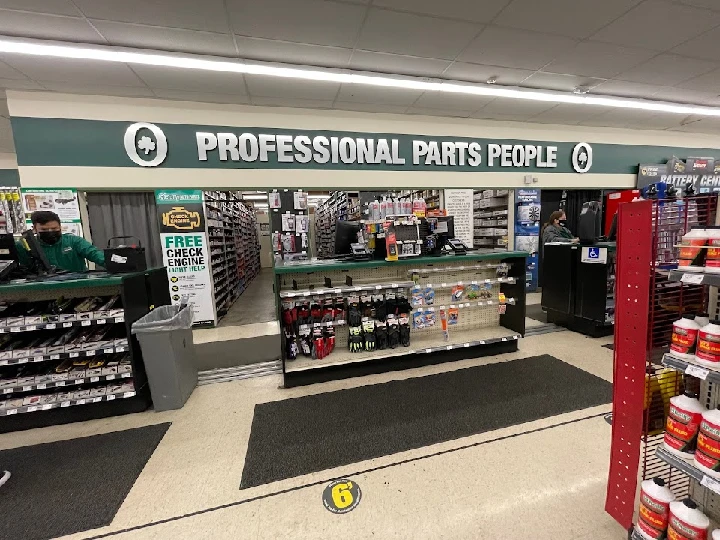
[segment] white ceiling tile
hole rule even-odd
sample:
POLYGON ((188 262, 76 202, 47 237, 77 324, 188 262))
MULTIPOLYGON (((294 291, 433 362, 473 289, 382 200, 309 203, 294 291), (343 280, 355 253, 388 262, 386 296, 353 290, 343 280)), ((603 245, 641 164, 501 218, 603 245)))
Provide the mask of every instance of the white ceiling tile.
POLYGON ((205 71, 200 71, 188 69, 134 65, 133 68, 139 77, 152 89, 168 89, 203 92, 237 95, 247 95, 242 74, 205 71))
POLYGON ((302 108, 325 109, 333 109, 333 104, 332 100, 321 100, 300 98, 276 97, 257 97, 253 96, 252 100, 252 104, 258 106, 268 106, 285 107, 302 108))
POLYGON ((437 77, 441 76, 444 70, 450 66, 451 62, 447 60, 441 60, 366 51, 357 50, 353 52, 348 68, 383 73, 420 76, 425 77, 437 77))
POLYGON ((557 105, 551 109, 542 112, 534 116, 531 121, 536 122, 548 123, 569 124, 573 125, 577 124, 581 121, 586 120, 607 111, 606 107, 571 104, 563 104, 557 105))
POLYGON ((93 20, 93 23, 110 44, 129 47, 221 56, 236 57, 236 52, 231 34, 227 34, 132 24, 93 20))
POLYGON ((435 116, 444 117, 455 117, 468 118, 473 112, 473 110, 447 109, 441 109, 418 107, 411 107, 407 109, 406 114, 435 116))
POLYGON ((407 107, 399 105, 376 104, 336 101, 334 105, 334 109, 341 110, 354 111, 358 112, 375 113, 404 114, 407 108, 407 107))
POLYGON ((687 80, 709 72, 720 66, 717 62, 713 62, 670 54, 662 54, 617 76, 618 79, 653 84, 672 86, 687 80))
POLYGON ((604 26, 610 23, 638 4, 642 0, 555 0, 551 2, 534 0, 513 0, 500 14, 493 22, 498 25, 529 30, 542 31, 548 33, 578 38, 586 38, 604 26))
POLYGON ((592 94, 599 94, 616 96, 629 97, 649 98, 655 94, 658 90, 658 86, 633 82, 629 82, 617 80, 612 80, 601 84, 592 89, 592 94))
POLYGON ((720 3, 716 0, 679 0, 681 3, 692 6, 702 8, 712 9, 716 10, 720 10, 720 3))
POLYGON ((76 4, 88 18, 162 26, 221 32, 229 31, 223 0, 73 0, 76 4))
POLYGON ((0 79, 26 79, 27 77, 17 70, 4 62, 0 62, 0 79))
POLYGON ((112 86, 143 86, 142 82, 125 64, 97 61, 17 55, 6 54, 0 59, 26 75, 35 81, 70 82, 81 84, 87 83, 94 84, 100 83, 112 86))
POLYGON ((448 93, 442 92, 424 92, 414 104, 414 107, 443 110, 449 110, 468 111, 473 112, 479 110, 495 98, 489 97, 448 93))
POLYGON ((679 87, 705 92, 715 92, 716 94, 720 94, 720 69, 718 69, 678 84, 679 87))
POLYGON ((481 29, 482 25, 441 19, 435 19, 430 17, 371 8, 357 43, 357 48, 367 50, 453 60, 481 29))
POLYGON ((347 66, 353 50, 346 48, 303 44, 274 40, 236 36, 240 58, 266 61, 325 67, 334 67, 347 66))
POLYGON ((462 81, 486 83, 485 82, 492 77, 496 78, 498 85, 505 85, 507 86, 518 85, 535 72, 532 70, 527 70, 458 62, 454 62, 443 74, 443 78, 462 81))
POLYGON ((459 61, 524 69, 537 70, 542 68, 568 50, 575 47, 576 41, 569 38, 528 31, 489 26, 472 42, 468 48, 458 56, 459 61))
POLYGON ((166 99, 205 103, 236 104, 249 104, 249 98, 247 95, 233 94, 223 94, 208 92, 196 92, 168 89, 155 89, 154 93, 158 98, 166 99))
POLYGON ((98 34, 84 19, 35 13, 0 10, 0 34, 11 36, 79 42, 98 43, 105 43, 98 34))
POLYGON ((709 91, 698 91, 677 87, 660 87, 659 91, 653 95, 653 99, 682 103, 698 104, 703 105, 716 106, 720 106, 720 98, 717 91, 713 92, 709 91))
POLYGON ((71 0, 0 0, 0 8, 12 9, 60 15, 79 16, 80 14, 78 10, 73 4, 71 0))
POLYGON ((340 84, 336 84, 327 82, 320 82, 301 80, 295 80, 277 77, 254 75, 246 75, 245 77, 249 91, 255 104, 255 96, 278 98, 318 100, 324 101, 325 100, 333 101, 340 88, 340 84))
POLYGON ((720 119, 700 119, 700 120, 682 125, 671 129, 673 131, 679 131, 697 133, 701 133, 720 134, 720 119))
POLYGON ((543 69, 557 73, 563 73, 602 78, 610 78, 639 64, 655 56, 658 52, 645 49, 633 48, 592 41, 583 41, 573 48, 563 52, 549 65, 543 69))
POLYGON ((509 0, 445 0, 441 2, 437 0, 374 0, 373 6, 389 8, 421 14, 447 18, 453 18, 476 22, 490 22, 507 4, 509 0))
POLYGON ((601 79, 553 73, 537 72, 521 83, 521 86, 526 87, 550 90, 565 91, 572 91, 577 87, 581 86, 583 87, 592 88, 604 82, 606 79, 601 79))
POLYGON ((336 100, 340 102, 401 106, 407 107, 411 105, 422 95, 422 91, 396 88, 385 88, 362 85, 352 84, 342 86, 336 100))
POLYGON ((18 79, 0 79, 0 89, 30 90, 44 90, 43 86, 42 86, 35 82, 27 79, 22 80, 18 79))
POLYGON ((113 86, 94 84, 78 84, 71 82, 43 82, 43 86, 49 90, 64 93, 90 95, 101 95, 131 97, 154 97, 153 92, 146 87, 113 86))
POLYGON ((598 115, 580 122, 580 125, 585 125, 615 127, 624 127, 632 129, 665 129, 679 125, 683 118, 683 115, 663 114, 658 114, 647 111, 637 111, 625 109, 606 109, 606 111, 598 115))
POLYGON ((676 46, 720 24, 720 13, 678 4, 665 0, 654 0, 644 2, 593 35, 593 39, 624 45, 641 47, 664 51, 676 46))
POLYGON ((718 45, 720 42, 720 28, 715 28, 686 42, 681 44, 673 49, 672 52, 686 56, 714 61, 718 61, 718 45))
POLYGON ((530 118, 540 113, 548 110, 556 106, 555 103, 526 100, 521 99, 497 98, 485 106, 483 109, 472 116, 477 117, 480 115, 489 115, 481 117, 501 116, 505 118, 522 119, 530 118))
POLYGON ((321 0, 229 0, 228 7, 233 31, 238 35, 258 37, 303 43, 345 47, 352 47, 362 23, 366 8, 361 5, 344 4, 321 0))

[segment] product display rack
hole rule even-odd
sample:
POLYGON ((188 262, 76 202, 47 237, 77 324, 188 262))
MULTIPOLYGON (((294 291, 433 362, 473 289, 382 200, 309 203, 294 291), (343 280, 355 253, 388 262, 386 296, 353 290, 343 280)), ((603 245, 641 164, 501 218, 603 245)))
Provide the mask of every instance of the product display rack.
MULTIPOLYGON (((288 358, 288 343, 297 343, 302 332, 292 336, 290 341, 281 329, 284 385, 288 387, 371 373, 403 369, 464 358, 514 351, 525 330, 525 252, 502 253, 404 259, 396 262, 376 261, 354 262, 322 261, 315 263, 284 263, 275 266, 278 315, 284 329, 289 328, 284 317, 287 309, 300 309, 304 305, 314 309, 330 302, 336 310, 317 314, 317 318, 300 326, 306 329, 306 334, 315 329, 322 335, 328 325, 333 327, 334 350, 321 358, 301 354, 288 358), (432 290, 432 304, 411 306, 406 311, 410 325, 408 345, 350 352, 349 347, 351 330, 348 321, 353 297, 365 298, 378 297, 382 306, 389 306, 391 300, 411 299, 414 287, 432 290), (441 310, 448 316, 454 313, 455 324, 449 324, 447 339, 442 329, 441 310), (429 325, 415 326, 413 313, 421 309, 429 325), (483 290, 482 298, 474 294, 476 290, 483 290)), ((373 315, 376 329, 390 319, 373 315)), ((397 318, 402 328, 404 317, 400 313, 397 318)))
POLYGON ((402 191, 398 198, 424 198, 426 205, 426 211, 437 210, 441 208, 441 190, 416 190, 412 191, 402 191))
POLYGON ((361 218, 359 192, 334 191, 327 199, 317 206, 314 213, 315 227, 315 256, 322 259, 330 258, 335 255, 335 244, 336 222, 341 221, 356 220, 361 218))
POLYGON ((701 404, 708 409, 714 409, 720 402, 720 372, 689 360, 682 360, 668 353, 673 323, 685 313, 709 311, 712 319, 718 316, 717 291, 709 285, 717 282, 716 275, 678 271, 677 247, 682 236, 692 227, 703 227, 716 224, 717 197, 702 195, 687 198, 680 202, 673 200, 651 200, 622 204, 618 211, 617 273, 612 436, 610 469, 605 510, 627 530, 632 538, 638 537, 631 530, 636 509, 637 481, 661 477, 678 500, 690 496, 713 523, 720 519, 720 482, 706 475, 690 461, 678 458, 664 450, 662 444, 670 397, 680 395, 685 388, 698 394, 701 404), (629 241, 623 239, 625 234, 631 235, 629 241))
POLYGON ((309 213, 307 197, 308 193, 301 190, 286 190, 273 190, 268 193, 269 209, 269 218, 271 234, 271 241, 275 262, 308 259, 310 234, 309 229, 309 213), (305 229, 300 231, 300 224, 304 225, 305 229))
POLYGON ((473 199, 474 220, 473 224, 474 230, 474 247, 479 248, 508 249, 508 243, 509 213, 508 209, 509 199, 509 190, 480 190, 474 192, 473 199))
POLYGON ((224 316, 232 305, 236 301, 259 272, 260 264, 260 248, 257 233, 257 221, 254 213, 242 200, 240 195, 234 192, 213 191, 204 193, 205 211, 211 259, 211 270, 214 297, 218 318, 224 316))
POLYGON ((0 234, 8 233, 17 234, 21 234, 26 229, 25 216, 23 211, 19 189, 14 187, 4 187, 0 186, 0 234))
POLYGON ((48 278, 0 285, 0 295, 6 308, 0 316, 0 432, 6 432, 143 411, 150 405, 150 396, 142 354, 137 340, 131 333, 131 324, 150 311, 151 307, 170 304, 166 268, 158 268, 141 272, 117 275, 99 273, 77 274, 76 278, 65 276, 61 279, 48 278), (85 305, 107 305, 110 298, 115 301, 107 310, 75 311, 85 305), (42 311, 48 306, 57 306, 60 301, 69 306, 64 312, 42 311))

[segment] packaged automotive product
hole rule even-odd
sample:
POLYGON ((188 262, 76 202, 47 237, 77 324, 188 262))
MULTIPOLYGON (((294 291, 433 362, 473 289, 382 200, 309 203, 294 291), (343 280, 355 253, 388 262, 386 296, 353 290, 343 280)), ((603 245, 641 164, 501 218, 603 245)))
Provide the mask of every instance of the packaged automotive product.
POLYGON ((462 298, 465 291, 465 287, 461 284, 457 284, 452 287, 451 294, 452 298, 454 301, 458 301, 462 298))
POLYGON ((679 269, 684 271, 701 272, 704 270, 704 265, 706 253, 704 248, 707 244, 708 240, 708 232, 703 228, 693 228, 682 237, 678 263, 679 269))
POLYGON ((707 241, 708 248, 706 250, 705 271, 709 273, 720 273, 720 227, 716 226, 707 226, 706 230, 708 238, 707 241))
POLYGON ((427 309, 424 314, 425 318, 425 326, 428 327, 433 327, 435 324, 436 320, 435 313, 434 309, 427 309))
POLYGON ((428 305, 432 305, 434 304, 435 296, 435 292, 433 288, 429 286, 425 289, 424 293, 425 299, 425 304, 428 305))
POLYGON ((694 320, 700 327, 701 328, 709 324, 710 322, 709 314, 707 313, 700 313, 695 316, 694 320))
POLYGON ((720 410, 714 409, 703 413, 698 436, 694 461, 697 467, 701 469, 704 473, 716 479, 720 479, 720 410))
POLYGON ((710 523, 709 518, 698 509, 696 503, 691 499, 688 498, 681 501, 670 502, 670 513, 668 525, 668 540, 706 540, 710 523))
POLYGON ((720 320, 714 319, 707 325, 701 328, 698 333, 698 339, 695 356, 697 362, 713 367, 720 367, 720 320))
POLYGON ((421 329, 425 328, 425 312, 421 310, 413 312, 413 327, 416 329, 421 329))
POLYGON ((451 325, 455 325, 458 323, 459 317, 459 309, 456 307, 450 307, 448 311, 448 324, 451 325))
POLYGON ((711 535, 712 540, 720 540, 720 529, 714 529, 716 530, 712 531, 712 537, 711 535))
POLYGON ((425 300, 424 291, 418 286, 414 286, 411 292, 411 305, 414 307, 422 306, 425 300))
POLYGON ((675 497, 672 493, 665 485, 665 481, 661 478, 657 477, 643 481, 641 485, 640 499, 640 503, 638 515, 638 521, 635 527, 636 532, 642 537, 649 540, 653 540, 665 538, 668 525, 670 509, 670 503, 675 501, 675 497))
POLYGON ((666 450, 680 457, 687 459, 692 459, 695 452, 699 427, 702 420, 702 414, 707 410, 700 404, 696 394, 687 391, 682 395, 674 397, 670 400, 670 404, 663 444, 666 450))
POLYGON ((694 320, 694 314, 684 314, 682 318, 673 323, 673 330, 671 340, 670 351, 672 355, 678 358, 689 360, 694 359, 698 335, 700 327, 694 320))

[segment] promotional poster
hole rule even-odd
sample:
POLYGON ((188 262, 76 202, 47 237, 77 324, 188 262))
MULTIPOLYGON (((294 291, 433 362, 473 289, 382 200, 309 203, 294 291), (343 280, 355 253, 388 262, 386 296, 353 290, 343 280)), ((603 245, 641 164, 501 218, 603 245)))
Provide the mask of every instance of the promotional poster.
POLYGON ((538 285, 538 268, 539 260, 538 256, 540 235, 540 214, 541 206, 540 189, 516 189, 515 194, 516 211, 515 216, 515 249, 519 251, 525 251, 530 254, 527 259, 526 283, 528 292, 536 292, 538 285))

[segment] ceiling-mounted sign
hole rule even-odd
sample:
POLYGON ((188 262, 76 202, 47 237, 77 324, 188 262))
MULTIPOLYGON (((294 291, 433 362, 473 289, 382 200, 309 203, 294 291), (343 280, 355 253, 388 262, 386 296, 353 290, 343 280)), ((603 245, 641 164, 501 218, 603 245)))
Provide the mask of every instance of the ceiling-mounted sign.
POLYGON ((571 158, 573 168, 576 172, 581 174, 589 172, 592 166, 593 158, 593 152, 590 144, 582 142, 584 143, 579 143, 574 147, 571 158))

